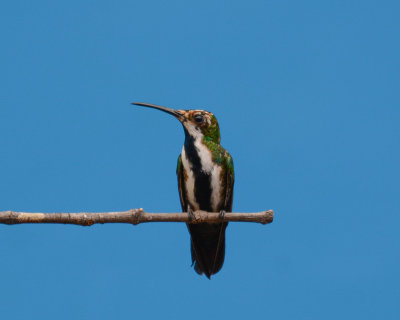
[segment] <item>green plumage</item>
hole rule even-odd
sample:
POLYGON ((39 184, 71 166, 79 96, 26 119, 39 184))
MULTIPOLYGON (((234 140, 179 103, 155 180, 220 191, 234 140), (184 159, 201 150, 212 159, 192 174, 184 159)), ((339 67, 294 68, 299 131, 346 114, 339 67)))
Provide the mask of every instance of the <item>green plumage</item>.
MULTIPOLYGON (((180 200, 183 212, 188 211, 190 215, 193 210, 215 211, 220 212, 222 219, 224 212, 232 212, 234 177, 233 160, 229 154, 220 144, 220 131, 216 117, 210 112, 202 110, 178 110, 146 103, 133 103, 141 106, 157 109, 172 115, 180 121, 184 128, 185 134, 185 141, 182 154, 178 157, 177 172, 180 200)), ((225 250, 225 232, 228 222, 187 224, 191 237, 191 253, 195 271, 199 274, 204 274, 209 278, 220 270, 224 262, 225 250)))

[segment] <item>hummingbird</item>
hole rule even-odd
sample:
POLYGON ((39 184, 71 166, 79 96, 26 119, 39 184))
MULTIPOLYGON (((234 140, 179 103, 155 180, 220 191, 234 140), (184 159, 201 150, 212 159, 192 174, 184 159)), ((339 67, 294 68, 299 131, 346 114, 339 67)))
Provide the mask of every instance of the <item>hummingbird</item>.
POLYGON ((220 144, 220 129, 216 118, 213 113, 203 110, 179 110, 146 103, 136 102, 134 105, 152 108, 168 113, 180 121, 184 129, 185 139, 182 151, 178 158, 176 173, 177 173, 179 193, 182 212, 188 212, 190 221, 194 216, 194 211, 199 210, 210 212, 218 212, 221 222, 211 223, 202 223, 194 224, 189 222, 187 225, 190 235, 191 256, 195 271, 200 275, 204 274, 209 278, 220 270, 224 262, 225 250, 225 231, 228 223, 223 221, 224 213, 232 211, 234 180, 234 169, 232 157, 220 144))

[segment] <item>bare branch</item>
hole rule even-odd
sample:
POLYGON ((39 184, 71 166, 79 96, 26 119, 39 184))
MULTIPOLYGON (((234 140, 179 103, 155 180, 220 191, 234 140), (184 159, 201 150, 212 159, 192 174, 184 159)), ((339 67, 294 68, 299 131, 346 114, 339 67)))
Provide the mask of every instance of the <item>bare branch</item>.
MULTIPOLYGON (((222 221, 218 213, 214 213, 202 211, 195 211, 193 219, 186 213, 147 213, 140 209, 132 209, 127 211, 117 212, 89 213, 31 213, 8 211, 0 212, 0 224, 6 224, 10 225, 28 223, 47 223, 70 224, 85 226, 90 226, 94 224, 115 223, 124 223, 135 224, 150 222, 174 222, 201 223, 205 222, 210 223, 222 221)), ((269 210, 255 213, 226 213, 223 219, 225 222, 231 221, 256 222, 264 224, 273 222, 273 211, 269 210)))

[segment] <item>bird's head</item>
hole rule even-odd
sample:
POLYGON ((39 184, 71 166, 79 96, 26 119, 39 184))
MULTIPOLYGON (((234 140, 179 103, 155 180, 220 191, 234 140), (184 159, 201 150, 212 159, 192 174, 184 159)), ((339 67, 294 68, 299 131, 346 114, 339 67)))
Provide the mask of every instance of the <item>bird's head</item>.
POLYGON ((220 132, 218 123, 216 118, 213 113, 203 110, 178 110, 174 109, 151 104, 143 103, 131 103, 134 105, 148 107, 160 110, 170 114, 177 118, 182 124, 184 128, 186 136, 187 134, 194 138, 203 138, 208 139, 216 143, 220 143, 220 132))

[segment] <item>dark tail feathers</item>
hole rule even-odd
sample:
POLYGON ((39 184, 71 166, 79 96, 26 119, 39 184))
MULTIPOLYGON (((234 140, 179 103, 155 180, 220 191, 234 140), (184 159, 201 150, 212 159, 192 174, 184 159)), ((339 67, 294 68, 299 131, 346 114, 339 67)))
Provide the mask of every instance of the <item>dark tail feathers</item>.
POLYGON ((225 230, 227 226, 227 223, 214 224, 202 223, 200 224, 192 224, 188 225, 191 236, 191 247, 192 263, 196 272, 200 275, 204 273, 210 280, 211 275, 215 274, 221 269, 224 262, 225 250, 225 230))

